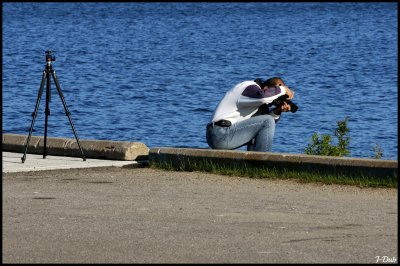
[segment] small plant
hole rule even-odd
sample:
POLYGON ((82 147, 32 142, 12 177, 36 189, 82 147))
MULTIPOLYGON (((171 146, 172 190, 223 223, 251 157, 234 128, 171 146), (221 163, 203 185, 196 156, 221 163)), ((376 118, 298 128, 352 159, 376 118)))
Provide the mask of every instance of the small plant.
POLYGON ((349 132, 348 126, 347 128, 348 117, 344 117, 346 118, 342 121, 337 121, 337 128, 334 133, 334 134, 338 139, 337 145, 333 145, 331 142, 331 135, 323 134, 320 139, 318 133, 314 133, 311 139, 312 143, 308 145, 305 149, 305 153, 311 155, 337 156, 345 156, 350 154, 348 148, 350 137, 345 135, 349 132))
POLYGON ((377 159, 381 159, 383 155, 383 151, 380 145, 381 144, 376 144, 373 149, 375 155, 374 158, 377 159))

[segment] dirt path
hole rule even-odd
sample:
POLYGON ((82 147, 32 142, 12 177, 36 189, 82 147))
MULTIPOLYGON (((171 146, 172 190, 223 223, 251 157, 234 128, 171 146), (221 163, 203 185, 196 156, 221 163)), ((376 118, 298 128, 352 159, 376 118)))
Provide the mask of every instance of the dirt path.
POLYGON ((301 184, 291 181, 278 181, 232 177, 196 172, 174 172, 145 168, 131 169, 111 167, 105 168, 3 174, 3 263, 228 263, 372 263, 398 259, 398 212, 397 189, 365 189, 348 186, 301 184))

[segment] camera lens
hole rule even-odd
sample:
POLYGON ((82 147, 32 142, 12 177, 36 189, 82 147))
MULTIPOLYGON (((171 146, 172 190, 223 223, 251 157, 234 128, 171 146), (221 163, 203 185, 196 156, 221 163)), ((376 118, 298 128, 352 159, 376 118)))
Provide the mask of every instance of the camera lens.
POLYGON ((291 112, 294 113, 298 110, 298 106, 292 102, 290 101, 288 101, 289 104, 291 108, 291 112))

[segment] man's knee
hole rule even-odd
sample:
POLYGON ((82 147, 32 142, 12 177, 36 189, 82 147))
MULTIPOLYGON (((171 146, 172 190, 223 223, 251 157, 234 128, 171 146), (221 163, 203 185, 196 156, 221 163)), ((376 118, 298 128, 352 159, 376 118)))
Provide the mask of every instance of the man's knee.
POLYGON ((275 125, 275 120, 272 116, 268 115, 263 115, 265 125, 275 125))

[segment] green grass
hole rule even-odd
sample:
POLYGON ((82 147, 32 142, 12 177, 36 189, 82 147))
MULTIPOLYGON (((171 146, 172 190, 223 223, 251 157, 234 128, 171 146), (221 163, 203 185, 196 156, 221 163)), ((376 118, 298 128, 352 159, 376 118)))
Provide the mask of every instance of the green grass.
POLYGON ((383 178, 363 176, 345 175, 339 175, 314 172, 280 169, 263 167, 259 167, 244 164, 238 165, 233 165, 217 163, 210 161, 202 160, 204 161, 186 159, 183 163, 182 161, 177 165, 170 162, 163 163, 155 162, 151 162, 149 167, 174 171, 198 171, 224 175, 245 177, 252 178, 262 178, 287 180, 288 179, 303 183, 315 183, 330 184, 349 185, 361 187, 374 187, 397 188, 398 178, 395 176, 383 178))

